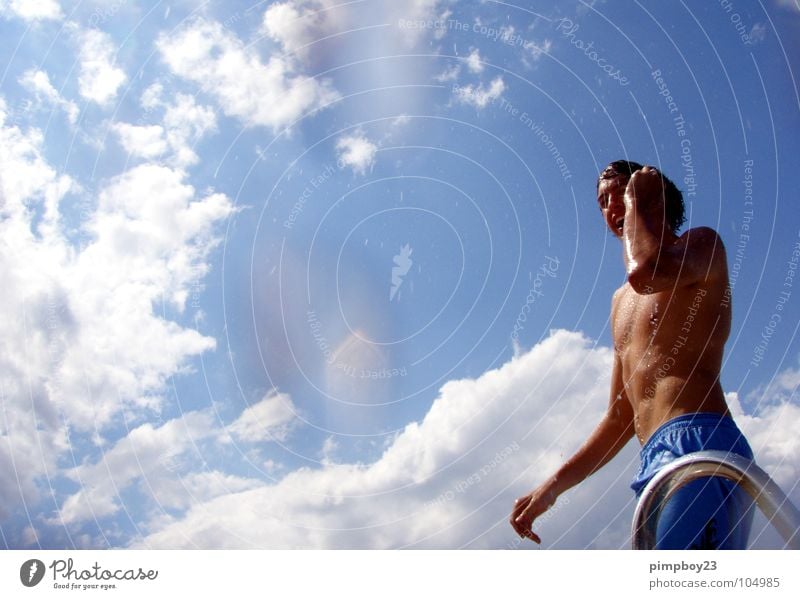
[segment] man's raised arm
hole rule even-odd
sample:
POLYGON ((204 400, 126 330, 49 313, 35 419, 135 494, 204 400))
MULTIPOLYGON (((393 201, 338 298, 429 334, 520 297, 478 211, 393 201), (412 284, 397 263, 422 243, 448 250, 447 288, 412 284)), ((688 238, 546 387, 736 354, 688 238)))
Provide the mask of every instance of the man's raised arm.
POLYGON ((717 279, 727 274, 727 260, 723 244, 717 232, 707 227, 700 227, 689 230, 680 237, 675 236, 668 225, 664 225, 665 213, 664 181, 658 170, 646 166, 632 175, 625 190, 625 202, 626 210, 623 231, 624 254, 629 284, 637 293, 646 294, 693 284, 701 280, 717 279))

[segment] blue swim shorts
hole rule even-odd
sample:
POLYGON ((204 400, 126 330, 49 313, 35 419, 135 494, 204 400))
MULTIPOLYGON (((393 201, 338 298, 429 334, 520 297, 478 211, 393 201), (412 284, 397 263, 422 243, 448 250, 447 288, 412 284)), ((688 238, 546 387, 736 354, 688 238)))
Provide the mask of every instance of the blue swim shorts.
MULTIPOLYGON (((709 477, 695 480, 678 490, 669 500, 662 511, 657 526, 656 549, 746 549, 753 516, 753 502, 747 493, 730 480, 719 477, 709 477)), ((714 450, 731 452, 752 460, 753 453, 744 436, 730 417, 712 413, 698 413, 680 416, 661 425, 641 449, 641 468, 631 484, 638 497, 651 478, 665 465, 682 456, 701 450, 714 450)))

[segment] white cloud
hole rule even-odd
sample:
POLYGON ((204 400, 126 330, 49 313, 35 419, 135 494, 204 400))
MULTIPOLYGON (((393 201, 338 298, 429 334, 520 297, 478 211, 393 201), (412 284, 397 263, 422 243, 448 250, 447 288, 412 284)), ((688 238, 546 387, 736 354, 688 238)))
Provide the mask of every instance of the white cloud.
POLYGON ((800 454, 800 438, 792 427, 786 424, 800 422, 800 406, 794 403, 784 402, 776 405, 769 405, 752 415, 738 414, 737 420, 750 443, 760 466, 766 470, 786 492, 794 495, 796 501, 800 496, 798 484, 800 477, 800 464, 797 459, 800 454))
POLYGON ((455 64, 447 68, 441 73, 435 77, 436 81, 443 83, 456 80, 461 72, 461 65, 455 64))
MULTIPOLYGON (((408 424, 378 460, 371 464, 333 464, 326 458, 321 469, 302 468, 288 474, 277 484, 227 495, 194 506, 182 517, 136 543, 148 547, 401 547, 501 547, 515 540, 507 521, 514 499, 541 481, 581 442, 605 408, 611 353, 607 348, 592 349, 580 334, 558 331, 530 352, 475 380, 451 381, 445 385, 422 422, 408 424)), ((623 517, 612 535, 603 524, 616 519, 622 497, 633 497, 627 485, 632 472, 619 473, 635 464, 636 451, 632 446, 600 476, 591 478, 582 494, 573 493, 561 512, 546 522, 549 542, 593 542, 601 546, 612 546, 625 536, 630 520, 623 517), (573 525, 587 510, 590 516, 577 529, 573 525)), ((326 438, 322 455, 332 452, 336 442, 326 438)))
POLYGON ((184 182, 182 173, 160 165, 142 164, 102 184, 82 229, 88 240, 84 248, 75 247, 66 239, 67 225, 61 218, 61 200, 82 190, 67 176, 57 174, 42 156, 43 133, 35 129, 25 131, 6 123, 6 104, 0 98, 0 239, 0 271, 7 286, 0 311, 0 394, 5 408, 0 424, 0 503, 6 511, 37 498, 39 486, 58 471, 57 460, 68 450, 66 430, 78 435, 93 435, 98 444, 109 425, 124 411, 135 424, 150 410, 159 411, 167 379, 186 370, 188 359, 215 346, 214 340, 164 317, 153 305, 165 301, 182 311, 192 282, 202 280, 209 267, 206 257, 217 242, 214 227, 234 211, 227 196, 211 192, 200 196, 184 182))
POLYGON ((35 95, 37 102, 41 105, 45 102, 49 104, 63 109, 66 114, 70 124, 76 124, 79 113, 78 107, 74 102, 64 99, 52 85, 46 72, 39 70, 32 69, 25 72, 20 78, 20 82, 27 90, 35 95))
MULTIPOLYGON (((58 217, 58 203, 75 183, 67 176, 58 176, 42 157, 41 148, 43 140, 42 133, 35 129, 23 134, 19 127, 6 125, 8 113, 5 101, 0 97, 0 147, 3 151, 0 156, 0 210, 7 216, 13 217, 11 221, 0 221, 8 227, 28 217, 26 206, 31 200, 43 201, 45 208, 45 217, 39 228, 39 232, 56 224, 58 217)), ((14 234, 21 237, 4 237, 8 243, 19 242, 31 232, 14 228, 14 234)))
POLYGON ((335 462, 335 454, 340 448, 338 443, 333 436, 329 436, 324 440, 320 455, 320 463, 324 466, 329 466, 335 462))
POLYGON ((174 102, 166 107, 164 118, 164 124, 168 143, 174 154, 173 162, 177 165, 183 167, 194 164, 199 160, 193 148, 196 143, 208 133, 216 130, 217 125, 215 112, 210 107, 198 105, 192 95, 178 93, 174 102))
MULTIPOLYGON (((747 403, 755 405, 752 413, 744 413, 735 391, 726 395, 733 415, 752 447, 757 464, 769 474, 796 506, 800 505, 800 442, 796 430, 796 424, 800 418, 800 406, 797 395, 800 370, 790 368, 778 374, 771 383, 757 390, 747 398, 747 403)), ((783 539, 758 511, 750 537, 751 547, 768 549, 782 546, 783 539)))
POLYGON ((502 79, 499 75, 491 83, 487 89, 483 84, 477 86, 469 85, 456 88, 455 93, 457 99, 462 103, 472 105, 479 109, 485 108, 490 103, 501 97, 506 88, 502 79))
POLYGON ((761 22, 756 22, 752 27, 748 35, 750 39, 753 43, 757 43, 762 41, 765 39, 767 31, 767 27, 765 23, 761 22))
POLYGON ((281 43, 287 52, 294 52, 303 47, 314 39, 308 23, 303 21, 314 19, 312 11, 306 10, 305 14, 301 14, 302 6, 290 1, 288 2, 278 2, 269 6, 264 15, 262 26, 264 32, 273 39, 281 43))
POLYGON ((484 67, 483 60, 477 48, 473 48, 470 53, 466 60, 466 63, 469 70, 474 73, 479 73, 483 71, 484 67))
POLYGON ((404 126, 411 122, 412 118, 408 115, 402 114, 392 120, 392 126, 397 127, 404 126))
POLYGON ((115 49, 111 38, 107 33, 94 29, 84 29, 77 33, 80 46, 79 52, 80 68, 78 80, 79 86, 79 92, 82 97, 101 105, 106 105, 114 99, 120 86, 125 82, 127 78, 123 70, 114 65, 115 49))
MULTIPOLYGON (((440 40, 444 38, 447 32, 447 27, 441 26, 435 29, 434 33, 434 37, 436 40, 440 40)), ((438 17, 438 21, 441 23, 446 23, 450 18, 453 14, 451 10, 445 9, 438 17)), ((435 6, 431 8, 435 8, 435 6)))
POLYGON ((15 16, 21 18, 26 21, 33 22, 45 20, 56 20, 61 19, 63 15, 59 3, 55 0, 0 0, 0 13, 15 16))
POLYGON ((167 145, 164 135, 164 129, 159 125, 155 125, 139 126, 126 123, 116 123, 113 128, 119 136, 122 144, 126 151, 135 156, 150 159, 158 157, 166 151, 167 145))
MULTIPOLYGON (((400 0, 386 4, 384 18, 386 22, 397 23, 401 21, 422 22, 432 22, 437 19, 439 23, 446 23, 453 13, 447 9, 439 13, 439 7, 443 4, 442 0, 400 0)), ((422 38, 430 34, 438 41, 446 35, 446 28, 441 25, 435 28, 413 27, 397 28, 406 44, 411 45, 418 43, 422 38)))
POLYGON ((134 429, 103 454, 97 463, 80 465, 66 472, 67 476, 80 484, 80 490, 67 498, 60 508, 58 517, 52 523, 62 522, 72 524, 95 518, 99 519, 115 513, 122 508, 120 494, 139 478, 149 479, 151 488, 159 486, 151 484, 158 477, 168 477, 175 468, 176 460, 185 452, 215 431, 210 414, 202 412, 192 412, 170 421, 157 428, 148 423, 134 429))
POLYGON ((344 136, 338 139, 336 144, 336 148, 338 152, 338 160, 339 164, 351 167, 355 173, 363 175, 367 169, 373 167, 376 152, 378 148, 375 144, 362 134, 356 133, 357 134, 344 136))
POLYGON ((277 440, 281 441, 285 439, 291 422, 295 419, 296 409, 288 395, 284 394, 271 392, 258 402, 246 408, 235 422, 228 426, 227 430, 243 442, 256 442, 277 440))
POLYGON ((183 475, 170 474, 154 480, 152 476, 148 481, 148 488, 152 490, 154 503, 160 508, 173 510, 180 509, 186 509, 195 504, 209 501, 219 496, 235 493, 255 488, 262 484, 259 480, 235 476, 214 470, 183 475))
MULTIPOLYGON (((364 32, 352 32, 361 28, 353 24, 363 21, 365 7, 351 3, 343 3, 337 0, 283 0, 269 6, 265 12, 262 24, 262 33, 278 43, 286 54, 298 58, 305 63, 313 63, 325 58, 326 53, 345 44, 353 43, 364 44, 364 32)), ((368 9, 375 23, 395 24, 407 21, 417 22, 428 21, 438 18, 440 23, 446 22, 452 14, 448 9, 437 15, 442 0, 394 0, 390 2, 379 3, 368 9)), ((372 33, 378 34, 368 42, 373 50, 383 49, 382 55, 388 55, 391 49, 415 44, 424 36, 431 34, 434 39, 442 39, 446 32, 446 28, 393 27, 382 27, 372 33)))
POLYGON ((41 153, 42 134, 35 130, 26 133, 6 123, 7 113, 5 101, 0 97, 0 239, 0 273, 6 286, 0 311, 0 395, 3 405, 3 414, 0 418, 0 518, 23 502, 35 502, 40 495, 36 480, 47 472, 55 471, 57 455, 67 447, 66 431, 57 408, 49 400, 46 382, 38 373, 58 362, 62 345, 70 336, 69 316, 63 309, 63 290, 52 283, 63 254, 50 239, 57 228, 59 203, 75 184, 69 177, 59 175, 44 160, 41 153), (36 228, 31 223, 30 206, 42 206, 44 217, 36 228))
POLYGON ((226 427, 215 421, 210 411, 191 411, 158 426, 146 423, 132 430, 92 463, 87 462, 67 471, 66 476, 80 485, 80 490, 65 499, 56 517, 50 519, 50 524, 64 523, 72 525, 110 516, 126 508, 121 495, 134 484, 142 484, 158 520, 164 509, 186 509, 195 504, 209 501, 219 496, 249 490, 261 485, 259 481, 208 470, 193 473, 189 466, 203 461, 201 455, 192 453, 207 441, 213 443, 227 443, 226 433, 232 433, 241 441, 252 443, 269 440, 284 440, 295 417, 295 409, 289 395, 271 392, 257 403, 245 409, 235 421, 226 427))
POLYGON ((194 96, 178 93, 175 98, 175 102, 167 106, 164 118, 165 127, 170 131, 174 131, 181 139, 190 140, 195 140, 216 129, 216 117, 214 112, 210 107, 197 105, 194 96))
POLYGON ((194 82, 216 99, 220 107, 226 114, 240 119, 248 126, 264 125, 278 130, 289 125, 306 113, 320 108, 339 97, 326 80, 321 81, 295 74, 290 60, 272 56, 265 65, 253 48, 247 48, 235 37, 218 23, 198 20, 175 34, 160 37, 157 45, 164 60, 174 74, 194 82))
POLYGON ((800 454, 800 439, 791 425, 800 417, 800 406, 798 402, 798 388, 800 384, 800 368, 788 368, 777 373, 769 383, 753 391, 746 399, 746 405, 753 406, 752 413, 745 413, 740 404, 736 393, 728 394, 731 410, 747 437, 759 463, 788 493, 792 492, 796 502, 800 503, 800 464, 797 459, 800 454))
POLYGON ((540 59, 543 54, 549 53, 552 47, 552 40, 546 39, 540 44, 532 42, 527 42, 523 47, 530 52, 534 60, 540 59))
MULTIPOLYGON (((79 255, 78 262, 95 260, 92 272, 79 273, 90 279, 98 275, 105 277, 106 285, 103 291, 114 290, 118 301, 132 302, 124 308, 138 313, 138 307, 163 297, 180 309, 184 307, 189 284, 205 274, 207 267, 202 260, 217 241, 212 234, 214 224, 230 215, 234 209, 226 195, 212 192, 201 198, 196 197, 194 188, 183 182, 183 173, 163 166, 144 164, 135 167, 115 178, 99 194, 97 210, 87 225, 87 229, 94 234, 96 240, 79 255)), ((107 313, 108 317, 123 315, 107 313)), ((167 322, 160 322, 158 326, 166 326, 167 322)), ((102 295, 95 300, 102 302, 102 295)))
MULTIPOLYGON (((441 547, 514 548, 523 545, 506 523, 514 500, 548 477, 582 442, 600 418, 606 406, 612 353, 608 348, 594 347, 578 333, 557 331, 529 351, 477 379, 447 382, 422 421, 405 426, 377 461, 370 464, 333 463, 330 456, 337 446, 330 436, 323 441, 321 469, 302 468, 288 474, 276 484, 220 495, 208 502, 192 505, 184 516, 151 528, 152 534, 133 543, 137 547, 173 548, 290 547, 337 548, 441 547)), ((556 506, 534 525, 546 548, 628 548, 630 528, 636 498, 628 485, 638 466, 638 446, 631 441, 609 465, 560 498, 556 506)), ((798 404, 772 403, 761 413, 749 416, 740 413, 735 394, 729 396, 736 420, 749 437, 759 463, 796 498, 800 465, 795 424, 800 416, 798 404)))
POLYGON ((313 42, 347 29, 349 12, 347 7, 336 6, 342 4, 334 0, 290 0, 270 5, 263 16, 262 31, 279 44, 287 54, 294 54, 305 61, 310 57, 313 42))
POLYGON ((54 371, 40 373, 57 381, 50 390, 51 399, 68 407, 69 418, 76 430, 91 430, 109 423, 120 410, 134 406, 157 409, 160 403, 160 392, 169 376, 180 372, 186 359, 214 347, 214 340, 155 315, 152 303, 165 300, 182 310, 192 281, 203 278, 208 268, 204 258, 215 243, 211 230, 215 223, 227 217, 233 211, 229 200, 221 194, 212 194, 200 199, 195 197, 194 189, 182 182, 180 174, 165 167, 141 165, 116 178, 100 192, 96 211, 86 226, 94 240, 80 253, 65 256, 53 265, 60 269, 60 276, 55 277, 66 295, 65 301, 74 324, 74 331, 54 371))
POLYGON ((165 163, 178 168, 185 168, 196 163, 199 159, 194 150, 194 145, 209 132, 216 130, 216 116, 211 108, 198 105, 192 95, 177 93, 174 102, 170 105, 161 100, 162 89, 151 86, 143 93, 142 104, 151 112, 157 108, 164 108, 162 125, 133 125, 126 123, 118 123, 113 126, 124 148, 133 156, 151 160, 157 158, 163 159, 165 163))
POLYGON ((141 97, 141 104, 143 109, 148 112, 164 104, 162 97, 165 88, 161 82, 155 82, 146 88, 141 97))
POLYGON ((790 367, 776 373, 767 383, 757 388, 748 395, 745 400, 746 404, 754 406, 754 411, 758 412, 771 405, 779 405, 784 403, 793 401, 797 394, 798 388, 800 385, 800 368, 790 367))

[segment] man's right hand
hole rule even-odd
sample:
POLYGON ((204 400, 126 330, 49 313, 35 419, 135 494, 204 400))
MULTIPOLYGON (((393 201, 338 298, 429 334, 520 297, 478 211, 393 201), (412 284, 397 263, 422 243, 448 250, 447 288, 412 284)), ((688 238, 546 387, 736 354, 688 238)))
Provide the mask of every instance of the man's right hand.
POLYGON ((627 208, 635 203, 638 209, 648 211, 652 213, 663 213, 665 197, 665 186, 662 174, 654 167, 646 166, 632 174, 627 184, 624 199, 627 208))
POLYGON ((555 502, 557 498, 555 494, 550 490, 548 485, 543 485, 530 493, 516 500, 511 516, 510 522, 515 531, 523 538, 527 538, 538 544, 541 544, 541 539, 532 530, 533 521, 549 509, 555 502))

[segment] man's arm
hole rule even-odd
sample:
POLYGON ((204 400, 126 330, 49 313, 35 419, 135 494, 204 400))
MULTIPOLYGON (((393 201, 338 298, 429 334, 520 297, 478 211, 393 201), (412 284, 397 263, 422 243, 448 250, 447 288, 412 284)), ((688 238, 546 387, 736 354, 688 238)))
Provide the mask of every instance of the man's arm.
POLYGON ((727 271, 727 261, 723 244, 718 234, 713 229, 702 227, 691 229, 676 239, 662 225, 664 217, 664 183, 659 171, 645 166, 630 177, 625 194, 626 213, 623 228, 624 251, 628 281, 637 293, 648 294, 693 284, 701 280, 720 279, 727 271))
POLYGON ((555 503, 559 495, 584 480, 612 459, 632 437, 634 433, 634 416, 632 407, 626 395, 623 382, 621 361, 616 353, 612 375, 611 396, 606 414, 585 442, 571 458, 551 477, 531 493, 517 500, 510 519, 511 525, 519 535, 540 544, 540 539, 532 530, 533 521, 555 503))

